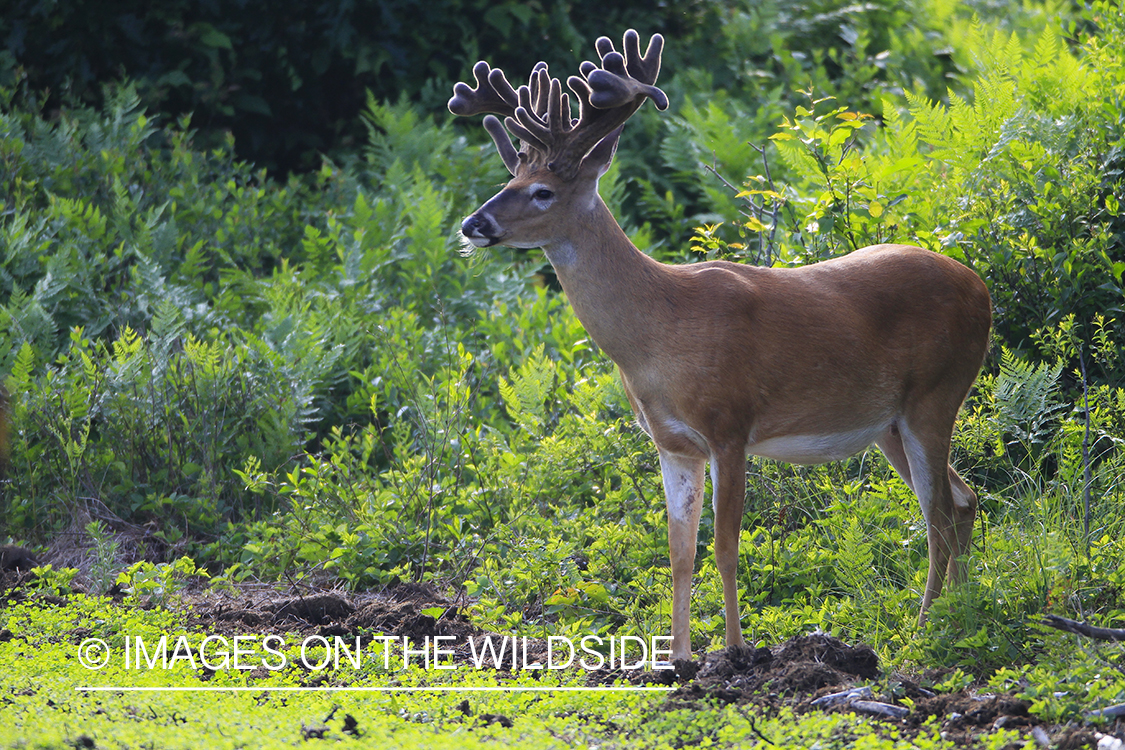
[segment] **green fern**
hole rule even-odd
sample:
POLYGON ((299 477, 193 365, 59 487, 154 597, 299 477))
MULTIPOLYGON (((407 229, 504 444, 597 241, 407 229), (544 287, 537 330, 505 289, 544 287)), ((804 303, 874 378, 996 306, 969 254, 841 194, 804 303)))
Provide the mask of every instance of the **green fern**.
POLYGON ((906 91, 905 95, 909 112, 916 124, 917 139, 931 147, 933 151, 933 158, 941 160, 943 155, 948 153, 953 146, 954 124, 948 110, 938 102, 931 102, 926 96, 906 91))
POLYGON ((869 583, 873 573, 874 554, 868 538, 868 532, 861 527, 859 519, 853 515, 849 518, 849 524, 840 539, 837 561, 840 575, 856 596, 860 597, 870 589, 869 583))
POLYGON ((557 380, 557 376, 554 362, 545 355, 545 347, 541 343, 520 366, 510 371, 510 380, 500 379, 499 389, 510 416, 521 428, 533 436, 540 436, 548 420, 547 403, 551 399, 557 380))
POLYGON ((891 99, 883 99, 882 107, 883 117, 883 128, 887 144, 893 156, 899 159, 904 158, 909 158, 916 164, 922 164, 922 158, 917 154, 918 146, 917 124, 915 120, 903 118, 901 111, 891 99))
POLYGON ((37 365, 37 356, 34 348, 28 341, 24 341, 17 353, 13 363, 7 382, 9 389, 15 393, 22 393, 28 390, 31 377, 37 365))
POLYGON ((1055 416, 1067 407, 1059 398, 1059 379, 1063 366, 1061 361, 1053 365, 1043 362, 1033 365, 1019 358, 1005 346, 1002 350, 1000 372, 995 381, 994 394, 996 405, 996 419, 1002 432, 1011 436, 1012 441, 1029 445, 1045 443, 1050 437, 1055 416))

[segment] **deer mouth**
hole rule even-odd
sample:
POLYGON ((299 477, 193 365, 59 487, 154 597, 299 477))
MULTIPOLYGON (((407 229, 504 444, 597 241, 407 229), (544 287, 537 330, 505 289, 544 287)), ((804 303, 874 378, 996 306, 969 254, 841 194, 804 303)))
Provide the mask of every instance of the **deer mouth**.
POLYGON ((499 243, 500 238, 496 238, 483 236, 477 236, 465 235, 467 240, 476 248, 485 248, 493 246, 499 243))

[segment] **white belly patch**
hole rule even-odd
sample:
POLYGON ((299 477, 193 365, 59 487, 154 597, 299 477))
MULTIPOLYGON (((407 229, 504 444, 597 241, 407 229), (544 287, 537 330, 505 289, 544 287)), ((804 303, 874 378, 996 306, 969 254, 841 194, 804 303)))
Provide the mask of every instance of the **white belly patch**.
POLYGON ((816 464, 845 459, 860 452, 875 442, 885 429, 885 424, 871 427, 836 433, 779 436, 760 441, 749 441, 746 451, 750 454, 796 464, 816 464))

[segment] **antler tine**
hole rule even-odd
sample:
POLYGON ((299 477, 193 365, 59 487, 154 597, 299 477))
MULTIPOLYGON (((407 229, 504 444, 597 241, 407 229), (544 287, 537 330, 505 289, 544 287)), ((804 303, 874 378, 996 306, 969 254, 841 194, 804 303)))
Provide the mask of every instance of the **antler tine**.
POLYGON ((654 85, 659 75, 664 40, 660 34, 655 34, 651 39, 644 55, 640 55, 639 36, 634 30, 628 30, 623 36, 623 49, 629 75, 641 82, 648 85, 654 85))
POLYGON ((462 116, 470 116, 483 113, 490 113, 505 116, 511 116, 518 105, 517 93, 506 79, 501 69, 491 69, 487 62, 480 61, 472 68, 477 84, 476 88, 471 88, 467 83, 457 82, 454 87, 454 96, 448 101, 448 108, 454 114, 462 116))
POLYGON ((533 70, 531 81, 531 98, 533 105, 532 111, 541 117, 547 111, 552 79, 549 74, 547 64, 540 61, 533 70))
POLYGON ((518 92, 520 106, 516 108, 514 116, 506 119, 505 124, 510 132, 548 158, 564 145, 566 137, 570 130, 571 122, 568 97, 562 94, 560 81, 548 75, 545 67, 538 69, 531 86, 522 86, 518 92))
POLYGON ((611 41, 605 37, 598 38, 596 45, 603 65, 600 69, 591 63, 585 63, 579 67, 592 89, 591 104, 600 109, 608 109, 639 101, 646 97, 651 98, 658 109, 663 110, 669 106, 667 96, 653 85, 659 74, 663 44, 663 37, 659 34, 654 34, 643 57, 640 52, 638 34, 632 29, 624 34, 623 44, 624 56, 615 50, 611 41))
MULTIPOLYGON (((547 75, 547 66, 543 63, 543 73, 540 92, 540 97, 536 106, 536 113, 542 118, 546 113, 546 122, 552 124, 552 127, 571 124, 572 120, 571 115, 570 98, 568 94, 562 91, 562 86, 560 80, 547 75)), ((578 122, 575 118, 573 122, 578 122)))
MULTIPOLYGON (((474 89, 461 81, 454 85, 454 95, 448 102, 449 110, 456 115, 467 116, 483 113, 489 113, 484 119, 484 127, 492 138, 505 166, 514 176, 521 164, 520 155, 513 146, 503 124, 492 114, 497 114, 509 119, 515 115, 523 99, 530 101, 526 86, 521 86, 519 92, 510 85, 501 69, 491 69, 487 62, 481 61, 474 66, 473 72, 477 85, 474 89)), ((546 63, 539 63, 533 70, 533 80, 546 70, 546 63)))
POLYGON ((484 127, 492 138, 499 154, 506 167, 513 176, 517 174, 520 164, 520 155, 513 146, 504 125, 494 115, 485 115, 483 122, 484 127))
POLYGON ((644 55, 640 54, 639 35, 630 29, 623 39, 624 55, 617 52, 609 39, 603 36, 597 40, 596 47, 602 63, 601 67, 587 61, 580 65, 581 76, 571 76, 566 83, 579 101, 579 119, 573 123, 568 123, 566 138, 550 164, 566 178, 576 173, 583 158, 594 145, 624 124, 647 98, 651 98, 658 109, 666 109, 669 103, 666 95, 654 85, 659 73, 663 39, 658 33, 653 36, 644 55))
POLYGON ((644 54, 640 52, 640 38, 636 31, 628 30, 623 37, 623 54, 617 52, 609 39, 603 36, 596 41, 601 66, 586 61, 580 65, 581 76, 570 76, 566 83, 579 103, 579 117, 572 120, 569 95, 563 93, 560 81, 550 76, 546 63, 539 62, 533 69, 528 84, 514 90, 500 69, 492 69, 483 61, 473 66, 476 88, 457 82, 448 107, 456 115, 495 114, 504 118, 503 124, 495 117, 486 117, 484 123, 508 169, 514 174, 521 165, 542 159, 564 179, 571 179, 577 172, 585 155, 600 141, 625 123, 647 98, 651 98, 659 110, 667 109, 669 101, 666 95, 654 85, 659 73, 663 43, 661 35, 653 35, 644 54), (504 128, 524 143, 521 152, 516 152, 504 128))

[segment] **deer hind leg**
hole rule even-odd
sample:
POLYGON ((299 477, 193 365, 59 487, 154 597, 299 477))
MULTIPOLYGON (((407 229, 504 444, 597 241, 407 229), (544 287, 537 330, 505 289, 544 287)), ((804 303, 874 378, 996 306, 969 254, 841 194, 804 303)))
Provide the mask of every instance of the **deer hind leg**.
POLYGON ((725 645, 729 647, 745 647, 740 621, 737 577, 739 541, 746 489, 745 454, 740 451, 712 456, 711 465, 714 515, 714 543, 716 562, 722 581, 725 619, 725 645))
POLYGON ((672 644, 673 660, 691 659, 690 624, 690 602, 698 529, 703 501, 705 459, 678 455, 658 449, 667 508, 669 545, 673 584, 672 644))
POLYGON ((957 540, 956 553, 951 557, 948 565, 947 578, 951 583, 963 582, 965 572, 957 559, 970 550, 973 528, 977 512, 978 502, 976 493, 970 488, 953 468, 949 465, 948 473, 952 494, 957 540))
POLYGON ((917 496, 926 522, 929 565, 925 590, 918 623, 924 623, 929 605, 941 592, 945 581, 957 582, 963 579, 958 558, 968 551, 976 512, 976 495, 948 463, 949 441, 943 432, 924 434, 901 423, 890 426, 877 443, 899 475, 917 496))

